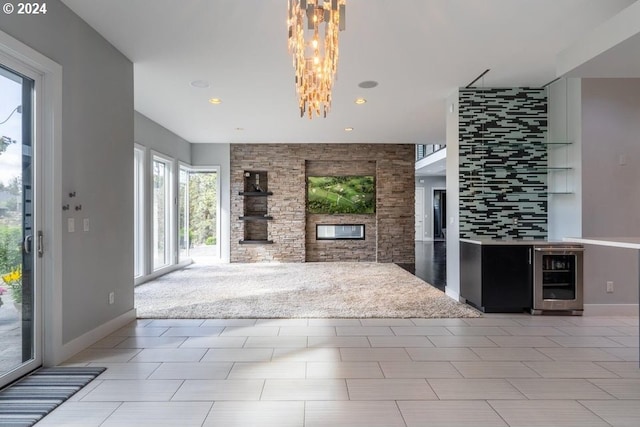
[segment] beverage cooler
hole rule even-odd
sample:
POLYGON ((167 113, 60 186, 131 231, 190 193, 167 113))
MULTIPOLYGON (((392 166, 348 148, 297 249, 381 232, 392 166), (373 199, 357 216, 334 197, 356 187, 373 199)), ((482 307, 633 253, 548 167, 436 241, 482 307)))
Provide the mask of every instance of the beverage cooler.
POLYGON ((532 314, 542 314, 546 312, 563 314, 582 315, 583 309, 583 247, 572 245, 560 245, 558 246, 546 246, 534 247, 533 290, 533 303, 532 314))

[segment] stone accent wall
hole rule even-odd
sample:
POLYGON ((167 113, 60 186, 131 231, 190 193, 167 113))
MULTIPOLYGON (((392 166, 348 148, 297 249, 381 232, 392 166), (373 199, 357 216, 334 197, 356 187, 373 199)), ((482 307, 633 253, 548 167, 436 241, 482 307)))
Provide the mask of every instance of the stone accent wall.
POLYGON ((308 160, 305 162, 306 172, 306 176, 357 176, 376 175, 376 161, 372 160, 354 161, 349 159, 328 161, 324 160, 308 160))
POLYGON ((378 242, 377 243, 377 262, 415 263, 415 176, 414 145, 408 145, 411 153, 406 155, 411 160, 408 168, 406 161, 392 156, 382 158, 377 161, 377 198, 376 209, 378 242), (403 239, 400 245, 399 239, 403 239))
POLYGON ((383 262, 414 263, 414 145, 402 144, 231 144, 231 262, 259 262, 263 261, 302 262, 315 259, 336 260, 369 260, 383 262), (328 251, 329 246, 320 246, 315 240, 315 225, 306 213, 306 186, 307 166, 314 175, 332 175, 331 171, 340 168, 338 175, 359 175, 376 174, 376 208, 375 221, 354 220, 358 217, 373 217, 373 215, 348 215, 348 220, 333 214, 330 222, 320 219, 324 223, 366 223, 366 241, 341 241, 328 251), (243 212, 244 198, 238 194, 243 188, 243 174, 244 170, 259 170, 268 172, 269 189, 274 195, 267 197, 268 214, 275 218, 268 222, 268 239, 275 243, 268 245, 242 245, 238 242, 243 239, 245 224, 237 219, 243 212), (359 242, 362 246, 350 247, 354 242, 359 242), (369 240, 369 236, 376 236, 373 242, 369 240))
POLYGON ((547 147, 546 142, 547 120, 547 97, 545 89, 533 88, 471 88, 459 90, 459 160, 460 210, 459 221, 461 238, 518 238, 543 239, 547 237, 547 147))

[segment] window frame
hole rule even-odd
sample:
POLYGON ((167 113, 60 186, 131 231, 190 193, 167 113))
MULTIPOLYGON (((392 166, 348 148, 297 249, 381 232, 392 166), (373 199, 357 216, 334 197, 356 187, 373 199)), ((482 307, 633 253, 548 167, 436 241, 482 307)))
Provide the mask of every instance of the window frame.
POLYGON ((145 244, 146 206, 145 200, 146 194, 146 167, 147 151, 145 147, 136 143, 134 146, 134 279, 138 279, 148 274, 148 268, 146 260, 147 249, 145 244))
POLYGON ((149 261, 151 266, 150 271, 156 273, 173 266, 176 262, 175 242, 176 226, 176 214, 175 183, 175 160, 172 158, 161 153, 151 150, 150 154, 149 183, 148 189, 150 188, 148 200, 150 211, 146 218, 149 220, 149 234, 148 239, 150 244, 149 261), (155 260, 155 253, 156 249, 154 243, 155 232, 154 225, 154 200, 155 192, 153 188, 154 182, 154 164, 156 161, 165 165, 165 184, 164 188, 165 202, 164 246, 165 262, 161 265, 156 267, 155 260))
MULTIPOLYGON (((221 218, 222 214, 221 209, 221 197, 220 193, 221 183, 221 167, 216 165, 208 166, 192 166, 183 162, 179 162, 179 168, 184 169, 188 172, 208 172, 217 174, 216 185, 216 243, 215 258, 221 261, 221 218)), ((185 261, 178 258, 178 263, 185 261)), ((176 239, 177 237, 178 230, 176 230, 176 239)), ((187 260, 191 260, 190 255, 187 260)), ((179 182, 177 184, 179 187, 179 182)), ((179 248, 177 248, 178 252, 179 248)), ((187 212, 188 214, 188 207, 187 212)))
POLYGON ((189 219, 189 174, 192 169, 189 165, 183 162, 178 162, 177 191, 177 196, 178 200, 177 207, 176 238, 177 244, 176 251, 177 263, 180 263, 191 260, 189 249, 190 241, 187 233, 187 240, 186 255, 183 260, 181 256, 180 239, 179 234, 181 225, 180 222, 180 198, 181 200, 180 191, 180 184, 181 186, 180 176, 184 170, 187 175, 185 198, 184 202, 185 204, 185 210, 184 214, 186 223, 185 228, 189 229, 188 217, 189 219))

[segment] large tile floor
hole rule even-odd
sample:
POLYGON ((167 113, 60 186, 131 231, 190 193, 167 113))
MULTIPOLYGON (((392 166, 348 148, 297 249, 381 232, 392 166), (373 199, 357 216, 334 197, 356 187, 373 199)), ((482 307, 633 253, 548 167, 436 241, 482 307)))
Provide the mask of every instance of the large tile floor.
POLYGON ((477 319, 359 319, 209 320, 138 320, 74 357, 68 364, 107 366, 107 371, 40 422, 37 426, 251 426, 297 427, 378 426, 640 426, 640 370, 638 366, 638 318, 536 317, 525 315, 488 315, 477 319))

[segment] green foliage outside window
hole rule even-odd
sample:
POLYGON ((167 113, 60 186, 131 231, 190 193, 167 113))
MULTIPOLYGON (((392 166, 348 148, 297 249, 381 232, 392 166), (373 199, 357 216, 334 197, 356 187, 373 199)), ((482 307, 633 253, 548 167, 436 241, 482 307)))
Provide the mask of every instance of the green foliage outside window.
POLYGON ((217 202, 217 173, 205 172, 192 172, 189 177, 189 234, 191 246, 208 245, 216 245, 216 234, 217 220, 216 216, 217 202))
POLYGON ((20 245, 22 238, 22 230, 20 227, 12 226, 8 226, 0 223, 0 275, 8 273, 17 265, 22 264, 20 245))

